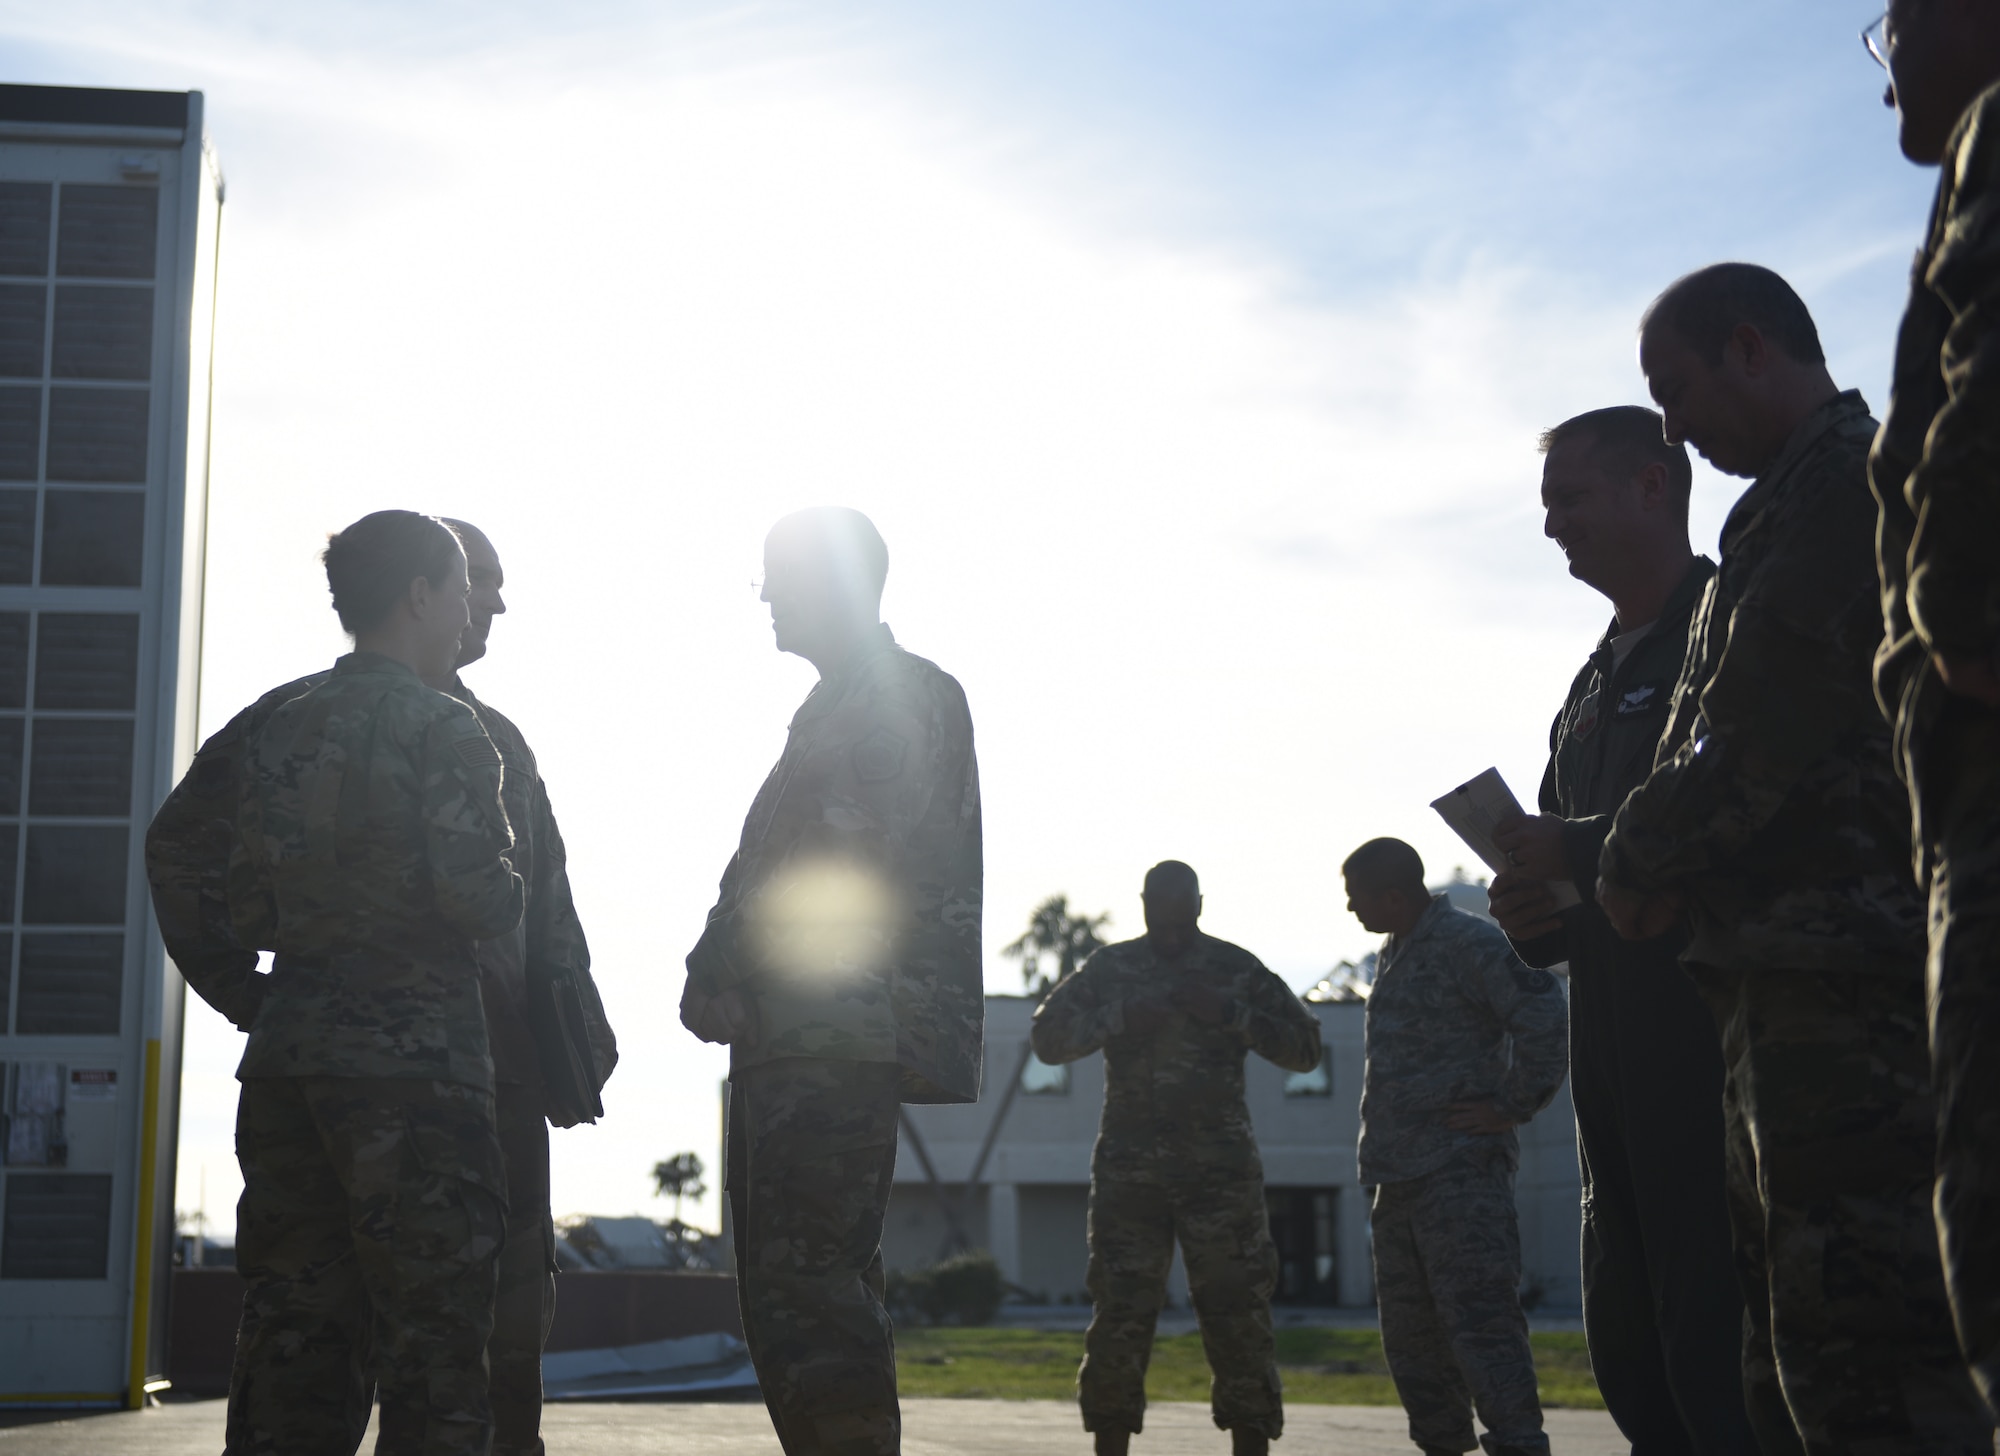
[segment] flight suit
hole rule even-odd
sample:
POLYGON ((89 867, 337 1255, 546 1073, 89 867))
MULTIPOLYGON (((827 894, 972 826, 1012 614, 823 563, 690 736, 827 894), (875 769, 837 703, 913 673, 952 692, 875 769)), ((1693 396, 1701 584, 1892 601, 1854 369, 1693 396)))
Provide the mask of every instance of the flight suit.
POLYGON ((1570 993, 1570 1078, 1583 1186, 1582 1253, 1583 1313, 1593 1372, 1610 1413, 1639 1455, 1756 1452, 1742 1387, 1742 1298, 1735 1274, 1724 1180, 1721 1049, 1710 1009, 1678 960, 1686 938, 1678 934, 1640 942, 1621 940, 1594 901, 1597 864, 1612 815, 1649 772, 1685 654, 1689 619, 1716 567, 1698 556, 1658 617, 1619 662, 1615 620, 1577 676, 1551 730, 1551 755, 1538 800, 1541 811, 1564 818, 1563 853, 1581 903, 1561 912, 1562 929, 1515 947, 1531 966, 1567 962, 1570 993))

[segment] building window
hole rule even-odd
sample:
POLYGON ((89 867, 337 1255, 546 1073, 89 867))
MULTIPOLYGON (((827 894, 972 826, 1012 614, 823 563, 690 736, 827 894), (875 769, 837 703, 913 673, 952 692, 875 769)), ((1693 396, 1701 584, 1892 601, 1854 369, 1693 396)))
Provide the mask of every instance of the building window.
POLYGON ((1069 1069, 1067 1065, 1051 1065, 1030 1053, 1020 1076, 1020 1090, 1026 1095, 1067 1095, 1070 1089, 1069 1069))
POLYGON ((1283 1092, 1286 1097, 1330 1097, 1332 1093, 1332 1063, 1331 1051, 1323 1053, 1317 1065, 1308 1071, 1287 1073, 1283 1085, 1283 1092))
POLYGON ((1265 1194, 1273 1245, 1278 1253, 1279 1275, 1272 1303, 1317 1306, 1335 1305, 1339 1300, 1338 1219, 1339 1188, 1276 1188, 1267 1188, 1265 1194))

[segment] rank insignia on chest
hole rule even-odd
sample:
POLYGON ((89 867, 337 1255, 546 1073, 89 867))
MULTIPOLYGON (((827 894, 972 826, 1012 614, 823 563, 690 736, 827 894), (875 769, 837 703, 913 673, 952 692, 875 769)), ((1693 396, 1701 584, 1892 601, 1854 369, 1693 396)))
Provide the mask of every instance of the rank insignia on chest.
POLYGON ((1615 713, 1619 717, 1636 716, 1650 711, 1662 701, 1662 689, 1665 684, 1654 683, 1637 686, 1626 690, 1621 694, 1615 713))

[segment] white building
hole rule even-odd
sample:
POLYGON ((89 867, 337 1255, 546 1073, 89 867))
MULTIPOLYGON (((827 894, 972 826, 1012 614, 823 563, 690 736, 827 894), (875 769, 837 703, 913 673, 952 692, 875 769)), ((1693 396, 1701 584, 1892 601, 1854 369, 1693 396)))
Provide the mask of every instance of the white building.
MULTIPOLYGON (((1104 1096, 1102 1055, 1052 1069, 1027 1051, 1033 999, 990 995, 986 1003, 985 1087, 977 1105, 908 1107, 884 1238, 885 1264, 906 1270, 929 1264, 954 1247, 953 1219, 965 1246, 991 1249, 1008 1281, 1043 1302, 1084 1302, 1086 1206, 1091 1152, 1104 1096)), ((1246 1094, 1262 1154, 1273 1234, 1281 1255, 1279 1303, 1364 1307, 1373 1303, 1366 1195, 1356 1178, 1365 1004, 1358 999, 1310 1004, 1322 1027, 1326 1058, 1317 1073, 1289 1074, 1253 1055, 1248 1061, 1246 1094)), ((1566 1084, 1550 1107, 1521 1130, 1522 1164, 1517 1186, 1527 1292, 1542 1304, 1563 1309, 1579 1306, 1579 1183, 1572 1109, 1566 1084)), ((1185 1278, 1177 1258, 1169 1293, 1176 1304, 1186 1305, 1185 1278)))
POLYGON ((221 182, 205 143, 201 94, 0 85, 0 1405, 140 1405, 163 1373, 184 983, 169 971, 151 913, 141 854, 143 828, 194 750, 208 453, 208 389, 221 182))

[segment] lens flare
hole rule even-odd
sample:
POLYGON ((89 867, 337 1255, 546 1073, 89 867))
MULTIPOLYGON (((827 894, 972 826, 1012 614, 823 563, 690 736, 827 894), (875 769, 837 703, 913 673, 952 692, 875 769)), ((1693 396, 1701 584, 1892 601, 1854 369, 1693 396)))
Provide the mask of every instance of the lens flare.
POLYGON ((804 979, 855 979, 879 972, 890 963, 895 932, 903 917, 903 908, 893 887, 877 872, 845 860, 817 860, 789 866, 774 876, 757 898, 752 923, 756 947, 764 964, 780 975, 804 979))

